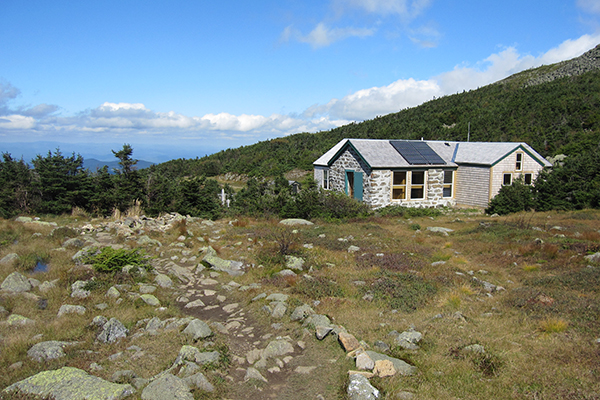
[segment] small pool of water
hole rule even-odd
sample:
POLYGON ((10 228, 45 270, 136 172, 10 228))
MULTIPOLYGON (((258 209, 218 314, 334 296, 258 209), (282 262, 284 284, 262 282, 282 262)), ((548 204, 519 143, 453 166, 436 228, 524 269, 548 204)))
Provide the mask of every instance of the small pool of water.
POLYGON ((48 264, 44 263, 46 262, 38 261, 32 272, 35 273, 40 273, 47 272, 48 270, 48 264))

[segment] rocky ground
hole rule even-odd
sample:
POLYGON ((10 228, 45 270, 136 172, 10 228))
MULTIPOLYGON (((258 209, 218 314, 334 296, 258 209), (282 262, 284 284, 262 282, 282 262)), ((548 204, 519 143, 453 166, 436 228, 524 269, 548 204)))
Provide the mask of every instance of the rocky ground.
MULTIPOLYGON (((26 362, 46 363, 72 357, 72 349, 88 354, 81 368, 70 367, 68 362, 60 368, 44 371, 14 383, 3 390, 3 397, 17 394, 50 395, 57 399, 101 398, 188 399, 209 397, 232 399, 336 399, 346 391, 350 399, 370 399, 378 397, 378 392, 368 381, 374 376, 412 375, 417 369, 401 360, 384 355, 389 346, 382 342, 373 350, 364 342, 360 342, 344 327, 331 322, 329 318, 314 311, 316 304, 289 304, 289 294, 263 291, 259 282, 237 283, 246 270, 255 266, 245 264, 243 260, 227 260, 219 257, 210 243, 217 241, 222 227, 211 221, 189 220, 188 226, 195 222, 205 230, 206 236, 194 236, 190 231, 181 235, 172 243, 164 244, 148 235, 150 231, 166 232, 185 217, 173 215, 161 219, 132 218, 110 223, 88 224, 77 227, 78 237, 66 239, 59 250, 74 249, 74 269, 92 269, 83 263, 86 254, 100 247, 127 248, 130 243, 145 247, 159 256, 152 260, 153 269, 140 285, 114 284, 104 294, 105 301, 98 302, 98 296, 91 296, 90 280, 78 280, 70 285, 69 296, 59 308, 56 319, 68 319, 76 315, 89 317, 96 336, 93 348, 85 348, 88 344, 75 341, 44 340, 42 333, 32 337, 33 344, 27 352, 28 359, 13 363, 9 368, 16 371, 26 362), (112 308, 128 303, 140 305, 140 301, 149 308, 152 316, 138 320, 130 329, 110 314, 112 308), (184 343, 177 354, 152 354, 139 343, 164 340, 167 333, 184 343), (145 376, 135 367, 158 357, 170 359, 169 367, 152 376, 145 376), (173 299, 182 316, 163 318, 167 308, 160 303, 173 299), (95 351, 97 344, 122 348, 105 358, 106 351, 95 351), (192 250, 199 242, 203 245, 198 252, 192 250)), ((2 282, 2 296, 25 299, 44 309, 47 305, 46 293, 65 285, 57 279, 41 282, 20 272, 13 272, 2 282)), ((3 327, 12 331, 41 322, 3 310, 6 315, 3 327)), ((422 334, 413 330, 392 339, 417 349, 422 334)), ((292 257, 282 275, 301 273, 303 260, 292 257)), ((19 254, 10 253, 0 261, 5 264, 17 261, 19 254)), ((21 217, 20 223, 44 226, 43 222, 21 217)), ((126 273, 144 275, 145 271, 124 267, 126 273)), ((298 220, 286 223, 304 225, 308 221, 298 220)))

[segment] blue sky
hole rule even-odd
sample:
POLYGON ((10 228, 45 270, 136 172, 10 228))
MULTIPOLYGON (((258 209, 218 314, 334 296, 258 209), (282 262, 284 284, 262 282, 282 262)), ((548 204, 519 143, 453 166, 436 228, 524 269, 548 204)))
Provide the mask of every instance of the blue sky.
POLYGON ((158 162, 174 158, 195 158, 221 150, 300 132, 316 132, 394 112, 437 97, 483 86, 525 69, 576 57, 600 43, 600 0, 506 0, 502 2, 442 0, 202 1, 119 1, 3 0, 0 4, 0 151, 27 158, 59 147, 64 152, 108 160, 125 142, 133 145, 135 158, 158 162))

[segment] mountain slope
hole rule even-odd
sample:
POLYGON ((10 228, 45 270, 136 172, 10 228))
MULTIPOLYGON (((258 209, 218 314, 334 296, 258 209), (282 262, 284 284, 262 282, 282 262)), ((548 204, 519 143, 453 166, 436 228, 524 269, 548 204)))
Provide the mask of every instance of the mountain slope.
POLYGON ((407 109, 360 123, 354 123, 328 131, 311 134, 301 133, 238 148, 225 150, 197 160, 175 160, 156 166, 158 170, 174 175, 205 174, 209 176, 230 172, 262 176, 270 176, 296 169, 310 170, 314 160, 340 140, 346 138, 415 139, 423 138, 433 140, 466 140, 470 124, 470 141, 525 141, 546 157, 560 153, 572 154, 598 145, 600 138, 600 46, 573 60, 521 72, 503 80, 479 89, 443 97, 425 103, 417 107, 407 109))

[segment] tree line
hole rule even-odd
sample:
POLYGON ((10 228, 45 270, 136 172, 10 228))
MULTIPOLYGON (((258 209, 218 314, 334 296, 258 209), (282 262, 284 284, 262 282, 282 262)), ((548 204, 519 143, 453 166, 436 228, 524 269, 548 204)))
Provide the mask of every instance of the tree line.
POLYGON ((340 194, 321 190, 311 178, 306 180, 301 191, 296 193, 281 173, 273 179, 250 178, 246 187, 236 194, 230 186, 221 184, 205 175, 177 176, 154 166, 141 170, 135 168, 137 161, 132 157, 133 149, 126 143, 122 149, 113 153, 119 160, 119 168, 111 171, 105 166, 93 172, 83 168, 84 157, 75 154, 65 155, 58 149, 43 156, 38 154, 29 166, 23 159, 15 159, 8 153, 3 153, 0 162, 0 218, 9 218, 19 215, 46 214, 59 215, 78 210, 97 217, 109 216, 117 210, 124 212, 137 205, 149 216, 172 212, 198 217, 214 219, 227 215, 234 216, 238 215, 336 219, 349 218, 369 214, 368 206, 340 194), (222 204, 221 197, 222 192, 229 200, 229 206, 222 204))

